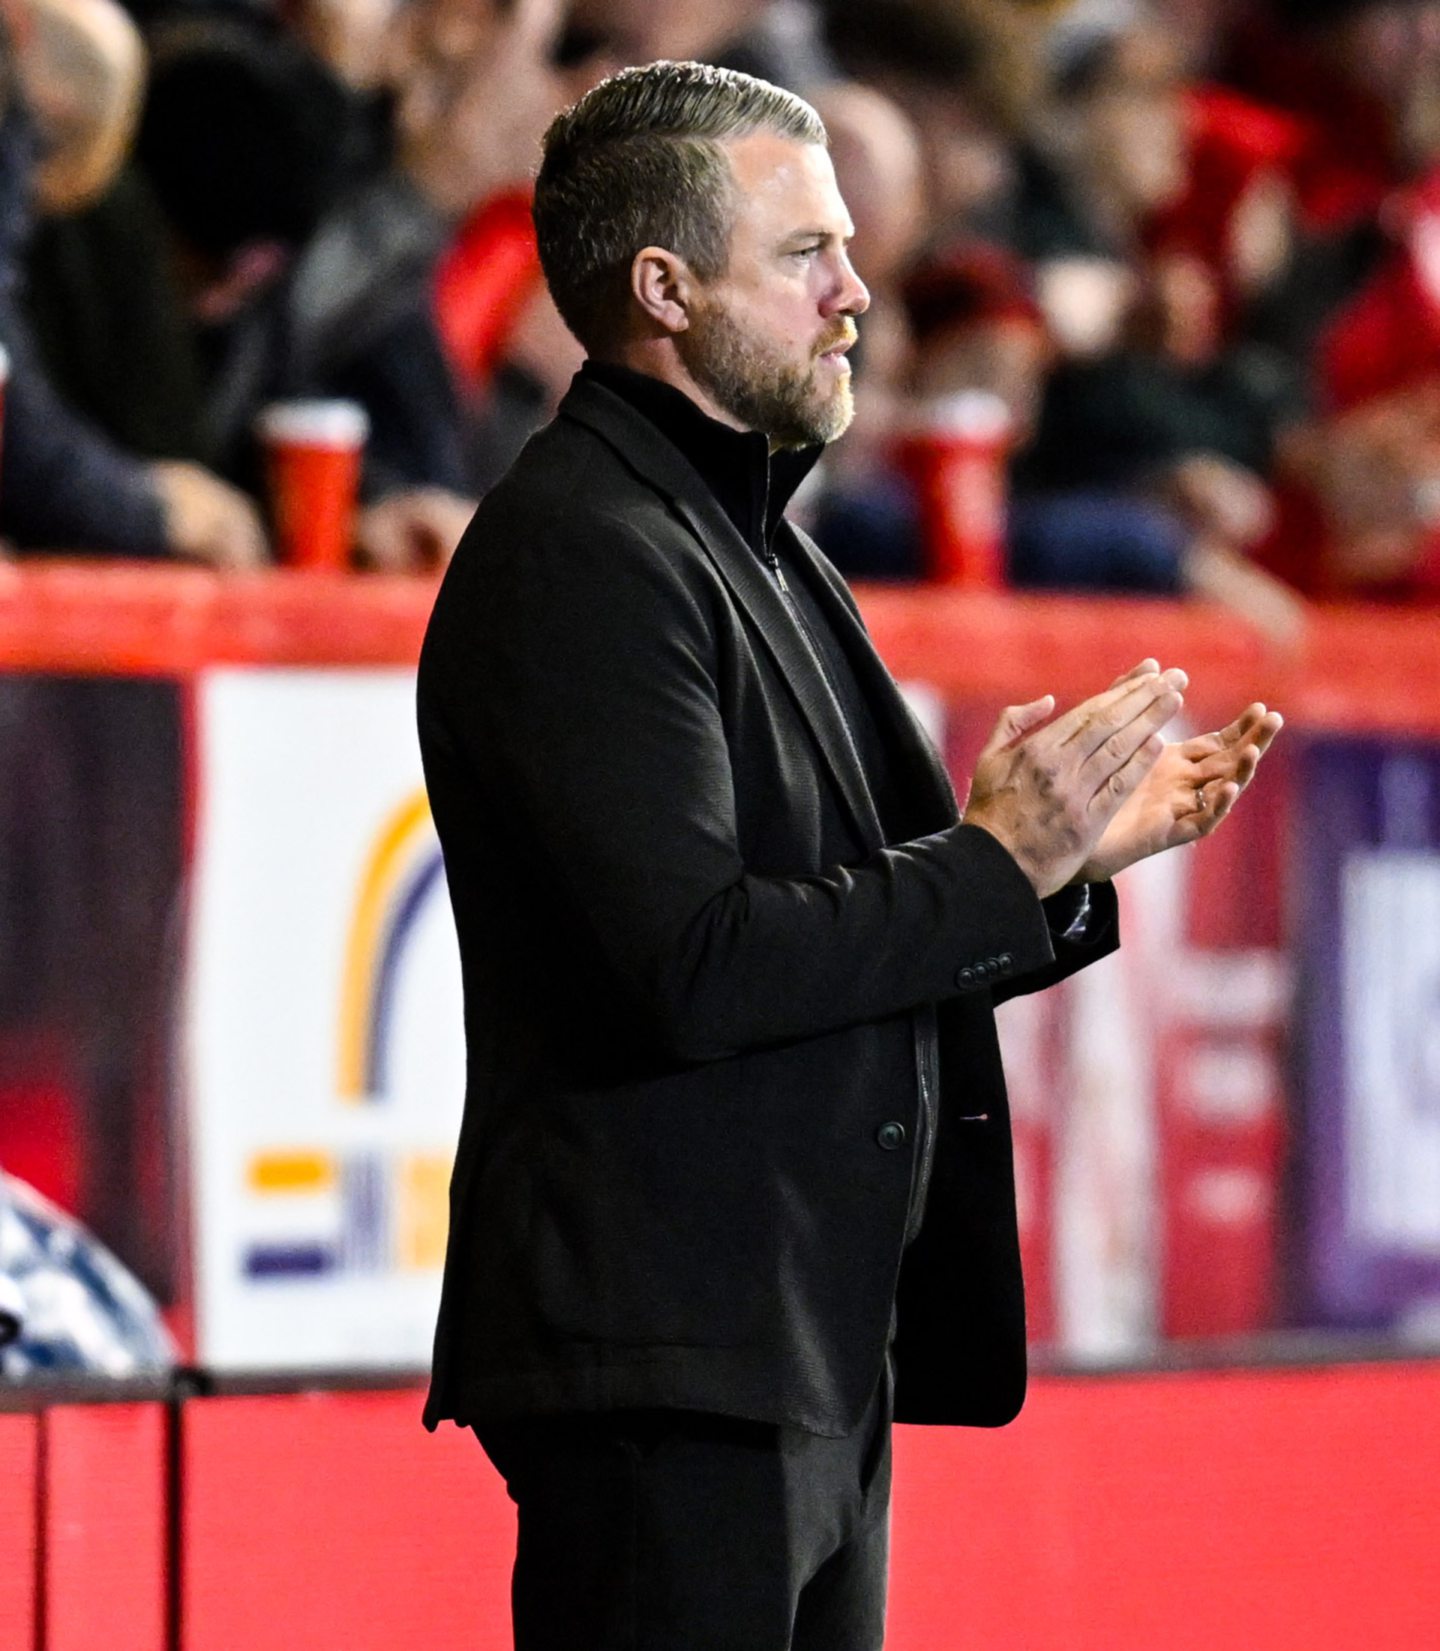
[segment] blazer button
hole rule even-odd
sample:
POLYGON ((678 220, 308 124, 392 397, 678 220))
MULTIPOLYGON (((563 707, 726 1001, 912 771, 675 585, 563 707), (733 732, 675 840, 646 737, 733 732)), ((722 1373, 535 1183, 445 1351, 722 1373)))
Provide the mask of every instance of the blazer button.
POLYGON ((955 979, 956 985, 964 989, 972 987, 976 982, 977 977, 975 969, 969 966, 964 966, 958 970, 955 979))
POLYGON ((888 1121, 877 1129, 875 1138, 879 1146, 886 1151, 894 1151, 903 1146, 907 1139, 907 1132, 903 1124, 897 1121, 888 1121))

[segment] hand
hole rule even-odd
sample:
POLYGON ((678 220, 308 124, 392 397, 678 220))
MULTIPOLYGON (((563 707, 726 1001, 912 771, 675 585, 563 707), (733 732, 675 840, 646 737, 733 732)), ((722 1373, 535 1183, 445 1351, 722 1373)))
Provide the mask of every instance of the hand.
POLYGON ((149 473, 159 495, 165 519, 167 549, 222 570, 233 571, 261 566, 269 561, 268 546, 259 513, 251 499, 197 464, 181 461, 160 461, 149 465, 149 473))
POLYGON ((414 573, 447 565, 477 506, 475 501, 438 488, 415 488, 391 494, 361 511, 356 528, 356 545, 361 561, 381 572, 414 573))
POLYGON ((1281 649, 1294 650, 1304 637, 1307 621, 1307 604, 1294 589, 1231 548, 1209 541, 1201 536, 1186 548, 1181 571, 1187 590, 1229 607, 1281 649))
POLYGON ((1183 670, 1160 672, 1157 662, 1146 659, 1105 691, 1047 723, 1054 706, 1053 695, 1004 712, 979 758, 964 819, 991 832, 1013 856, 1042 898, 1068 884, 1091 858, 1100 839, 1127 797, 1137 790, 1165 748, 1158 731, 1181 709, 1187 679, 1183 670))
POLYGON ((494 192, 530 178, 538 161, 540 138, 565 97, 550 56, 564 17, 561 0, 516 0, 504 17, 464 0, 429 0, 410 9, 409 38, 401 48, 396 126, 400 161, 421 193, 445 216, 460 217, 494 192))
POLYGON ((1198 840, 1212 832, 1227 815, 1254 776, 1260 760, 1283 725, 1281 715, 1256 702, 1222 731, 1167 744, 1153 767, 1112 818, 1075 881, 1099 881, 1152 854, 1198 840))
POLYGON ((1198 531, 1229 545, 1243 548, 1258 544, 1273 528, 1276 512, 1274 499, 1263 481, 1244 467, 1213 454, 1199 453, 1186 457, 1174 467, 1170 479, 1176 501, 1198 531))

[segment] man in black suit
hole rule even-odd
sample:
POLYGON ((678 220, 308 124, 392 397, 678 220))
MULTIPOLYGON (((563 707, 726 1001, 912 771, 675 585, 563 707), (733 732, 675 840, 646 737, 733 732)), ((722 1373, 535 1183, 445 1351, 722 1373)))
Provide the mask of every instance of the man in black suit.
POLYGON ((418 709, 428 785, 444 849, 465 977, 469 1073, 428 1420, 472 1424, 519 1506, 514 1605, 518 1651, 874 1651, 883 1641, 890 1419, 1001 1425, 1023 1402, 1026 1358, 1008 1119, 992 1015, 997 1000, 1053 981, 1116 945, 1112 872, 1143 854, 1199 836, 1227 812, 1279 722, 1253 706, 1221 736, 1165 747, 1158 732, 1180 707, 1185 676, 1147 660, 1104 693, 1058 718, 1050 698, 1006 711, 978 764, 963 823, 943 769, 871 646, 844 583, 782 512, 803 474, 851 417, 847 351, 868 298, 847 257, 850 228, 814 111, 765 83, 697 65, 657 64, 606 81, 551 127, 534 204, 542 258, 556 303, 591 357, 559 411, 480 508, 443 583, 422 656, 418 709))

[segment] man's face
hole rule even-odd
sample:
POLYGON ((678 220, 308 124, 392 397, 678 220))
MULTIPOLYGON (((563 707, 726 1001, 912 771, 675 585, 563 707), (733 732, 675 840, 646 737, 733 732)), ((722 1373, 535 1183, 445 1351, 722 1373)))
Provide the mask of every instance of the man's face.
POLYGON ((853 318, 868 308, 869 294, 850 264, 847 247, 853 228, 837 187, 829 155, 823 147, 761 132, 726 144, 735 180, 736 211, 727 273, 702 287, 691 305, 688 328, 675 337, 684 366, 720 407, 747 428, 764 432, 776 447, 797 447, 835 440, 854 417, 849 365, 844 356, 857 337, 853 318))

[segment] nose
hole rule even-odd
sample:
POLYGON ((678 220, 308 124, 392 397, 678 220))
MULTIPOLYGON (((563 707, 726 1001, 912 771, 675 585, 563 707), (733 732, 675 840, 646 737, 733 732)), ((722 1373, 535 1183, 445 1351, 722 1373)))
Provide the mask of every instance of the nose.
POLYGON ((864 313, 869 307, 871 301, 869 290, 856 272, 847 253, 841 252, 837 280, 826 309, 826 314, 842 314, 856 316, 864 313))

